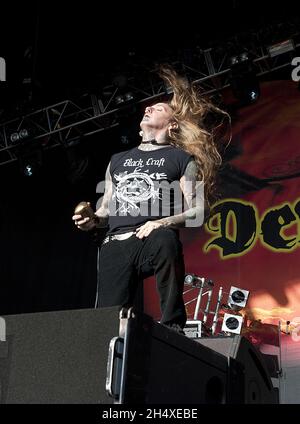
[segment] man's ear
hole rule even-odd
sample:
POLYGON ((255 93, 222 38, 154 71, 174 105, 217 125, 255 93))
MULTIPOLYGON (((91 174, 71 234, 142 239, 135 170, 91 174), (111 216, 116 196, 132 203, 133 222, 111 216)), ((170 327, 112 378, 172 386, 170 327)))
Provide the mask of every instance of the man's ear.
POLYGON ((174 121, 171 123, 170 124, 168 128, 170 130, 174 130, 178 129, 178 123, 174 121))

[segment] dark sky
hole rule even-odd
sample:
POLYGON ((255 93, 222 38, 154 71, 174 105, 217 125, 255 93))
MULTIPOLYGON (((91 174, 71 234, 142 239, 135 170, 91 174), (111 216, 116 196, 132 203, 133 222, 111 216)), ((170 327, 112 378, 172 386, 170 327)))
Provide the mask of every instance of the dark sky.
POLYGON ((273 4, 265 0, 259 0, 188 1, 182 2, 180 7, 175 7, 175 2, 163 0, 159 1, 143 1, 137 2, 88 0, 84 2, 56 1, 37 1, 19 2, 12 0, 6 5, 6 9, 1 6, 1 32, 0 49, 4 45, 6 49, 17 48, 33 41, 35 36, 37 17, 39 15, 38 46, 43 58, 48 54, 49 61, 57 55, 63 57, 65 62, 74 57, 92 58, 100 55, 109 53, 112 58, 120 51, 135 46, 145 52, 159 50, 167 46, 172 47, 189 43, 199 39, 205 46, 205 40, 223 38, 228 34, 240 31, 248 28, 264 25, 276 18, 283 19, 298 13, 295 6, 297 2, 286 1, 273 4))
POLYGON ((260 28, 277 19, 286 19, 297 15, 296 2, 285 1, 284 5, 261 0, 186 1, 176 6, 174 1, 141 1, 137 2, 88 0, 83 2, 57 1, 43 1, 19 2, 13 0, 1 8, 0 43, 0 55, 7 59, 7 77, 9 82, 24 78, 24 72, 28 74, 34 70, 35 76, 48 91, 56 89, 62 91, 69 86, 78 88, 91 85, 100 80, 103 74, 109 74, 116 65, 124 66, 132 60, 127 54, 131 51, 135 51, 136 56, 146 58, 149 62, 159 60, 166 50, 171 51, 181 48, 194 46, 207 47, 213 39, 216 43, 236 33, 251 28, 260 28), (29 45, 33 48, 31 58, 24 59, 24 52, 29 45))

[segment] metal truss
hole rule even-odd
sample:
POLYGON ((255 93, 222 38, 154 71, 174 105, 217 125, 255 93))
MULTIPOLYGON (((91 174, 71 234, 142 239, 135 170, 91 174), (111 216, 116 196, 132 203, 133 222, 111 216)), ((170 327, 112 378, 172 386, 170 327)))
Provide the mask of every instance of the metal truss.
MULTIPOLYGON (((129 75, 121 75, 121 79, 126 80, 126 84, 113 83, 103 88, 94 94, 86 94, 74 101, 66 100, 13 119, 0 125, 0 166, 18 160, 19 147, 29 142, 44 149, 48 149, 62 145, 67 146, 84 137, 118 126, 122 118, 126 117, 133 105, 145 104, 161 97, 167 92, 167 88, 159 78, 154 70, 149 70, 146 66, 137 65, 132 68, 129 75), (22 130, 27 130, 27 137, 19 137, 18 134, 22 134, 22 130), (126 103, 126 97, 130 100, 126 103)), ((220 91, 230 86, 230 73, 229 60, 232 55, 232 50, 225 45, 203 50, 197 48, 179 52, 176 57, 168 61, 181 73, 185 75, 193 84, 198 85, 204 95, 209 95, 220 91)), ((293 35, 295 50, 272 58, 269 54, 267 48, 253 42, 244 46, 239 45, 240 53, 246 51, 250 56, 255 72, 258 77, 289 65, 297 50, 300 45, 300 37, 298 33, 293 35)))
POLYGON ((17 159, 17 153, 19 148, 29 143, 47 149, 62 145, 68 146, 80 138, 94 134, 117 125, 116 119, 112 115, 113 110, 108 113, 101 113, 97 108, 95 104, 95 100, 93 96, 84 96, 80 100, 80 104, 66 100, 19 117, 6 122, 0 126, 0 165, 8 163, 17 159), (22 134, 22 130, 28 130, 28 136, 21 137, 17 140, 14 140, 14 134, 18 139, 18 134, 22 134))

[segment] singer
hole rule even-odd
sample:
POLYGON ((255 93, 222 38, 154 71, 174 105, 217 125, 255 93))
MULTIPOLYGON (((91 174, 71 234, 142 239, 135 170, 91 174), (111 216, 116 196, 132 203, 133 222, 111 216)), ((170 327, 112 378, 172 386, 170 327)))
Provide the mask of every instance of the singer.
POLYGON ((88 231, 96 227, 109 227, 101 247, 99 263, 100 281, 98 293, 98 307, 118 306, 132 306, 138 283, 146 276, 155 275, 162 316, 160 322, 183 334, 183 330, 186 320, 186 313, 182 294, 185 274, 184 258, 178 228, 186 226, 187 220, 192 220, 210 207, 214 192, 216 174, 221 161, 212 131, 205 127, 205 116, 210 112, 228 116, 227 114, 200 96, 192 85, 170 68, 165 67, 160 69, 160 76, 173 91, 171 99, 156 103, 146 108, 140 124, 142 140, 138 146, 130 150, 112 155, 106 171, 106 184, 101 206, 97 210, 92 218, 75 214, 72 218, 79 229, 88 231), (166 183, 178 182, 186 205, 184 212, 174 213, 174 199, 170 196, 167 204, 160 204, 162 198, 157 188, 162 181, 166 183), (197 186, 204 185, 204 196, 197 196, 197 186), (149 214, 141 213, 142 210, 152 210, 149 214), (170 211, 166 216, 165 209, 170 211))

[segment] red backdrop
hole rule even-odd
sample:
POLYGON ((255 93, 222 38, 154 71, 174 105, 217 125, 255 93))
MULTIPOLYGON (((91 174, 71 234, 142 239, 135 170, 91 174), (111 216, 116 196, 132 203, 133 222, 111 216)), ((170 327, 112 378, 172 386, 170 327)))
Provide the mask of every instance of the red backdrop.
MULTIPOLYGON (((191 228, 180 231, 184 247, 186 271, 214 280, 215 285, 213 306, 219 286, 221 285, 227 293, 232 285, 251 291, 246 311, 248 317, 276 324, 280 321, 285 328, 287 320, 291 321, 290 328, 297 327, 300 314, 300 237, 299 218, 293 207, 300 199, 300 192, 298 172, 300 173, 300 94, 295 83, 291 81, 273 81, 264 83, 261 88, 261 96, 258 102, 250 106, 239 109, 237 117, 233 125, 233 136, 232 145, 239 153, 229 163, 237 171, 242 171, 250 177, 256 177, 262 188, 246 190, 243 195, 229 194, 237 202, 247 202, 257 210, 257 233, 252 246, 241 255, 231 255, 224 257, 221 249, 213 245, 206 250, 205 246, 219 233, 212 234, 206 225, 200 228, 191 228), (283 250, 269 247, 262 243, 261 221, 268 210, 275 210, 287 203, 295 220, 290 226, 283 226, 280 233, 282 237, 293 239, 294 248, 283 250)), ((160 314, 154 279, 150 278, 145 285, 145 311, 159 320, 160 314)), ((186 308, 191 318, 194 311, 193 303, 186 308)), ((236 188, 243 183, 236 176, 236 188)), ((283 222, 280 217, 278 222, 281 226, 283 222)), ((226 184, 226 178, 224 178, 222 184, 226 184)))

